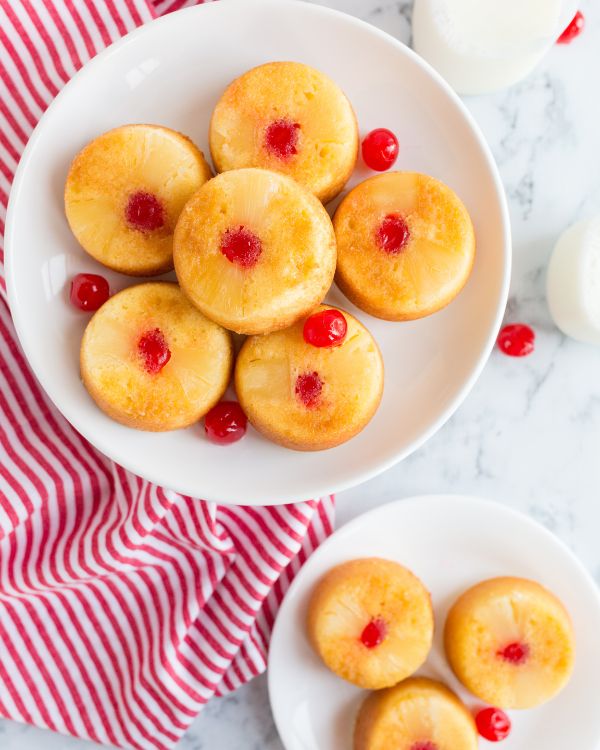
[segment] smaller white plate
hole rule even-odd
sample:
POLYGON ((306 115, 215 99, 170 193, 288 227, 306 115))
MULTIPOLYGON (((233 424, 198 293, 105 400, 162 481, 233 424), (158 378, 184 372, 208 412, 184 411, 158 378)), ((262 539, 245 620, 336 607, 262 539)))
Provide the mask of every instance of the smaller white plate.
POLYGON ((498 575, 512 575, 535 579, 550 589, 562 600, 572 616, 576 632, 578 657, 571 681, 553 701, 533 710, 509 712, 514 725, 510 737, 501 744, 502 750, 596 750, 600 745, 600 712, 597 707, 600 694, 600 595, 591 577, 569 549, 543 527, 523 515, 487 500, 450 495, 417 497, 386 505, 359 517, 340 529, 311 557, 292 584, 280 610, 272 637, 269 659, 269 693, 275 721, 286 750, 351 750, 355 714, 366 693, 335 676, 324 666, 309 645, 305 631, 306 606, 315 583, 331 567, 346 560, 367 556, 378 556, 399 561, 420 577, 432 593, 436 622, 436 635, 431 655, 420 673, 441 680, 458 693, 470 709, 483 705, 460 686, 445 660, 442 644, 443 627, 449 607, 461 592, 478 581, 498 575))

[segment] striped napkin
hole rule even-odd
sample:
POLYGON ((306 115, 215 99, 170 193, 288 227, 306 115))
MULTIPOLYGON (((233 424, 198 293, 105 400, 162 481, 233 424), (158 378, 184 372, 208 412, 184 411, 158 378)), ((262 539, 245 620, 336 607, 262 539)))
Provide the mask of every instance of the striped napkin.
MULTIPOLYGON (((125 471, 95 450, 55 410, 32 375, 18 345, 7 306, 4 276, 0 270, 0 715, 101 743, 146 750, 172 748, 210 697, 228 693, 264 670, 270 630, 283 593, 308 555, 332 531, 333 497, 270 508, 222 507, 157 487, 125 471)), ((9 190, 21 152, 42 113, 59 90, 83 64, 111 42, 154 17, 194 3, 169 0, 0 0, 0 240, 3 235, 9 190)))

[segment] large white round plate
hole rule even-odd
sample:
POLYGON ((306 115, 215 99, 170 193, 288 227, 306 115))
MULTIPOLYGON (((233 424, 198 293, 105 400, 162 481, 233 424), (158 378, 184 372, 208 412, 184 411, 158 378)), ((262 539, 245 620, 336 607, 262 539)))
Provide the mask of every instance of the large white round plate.
MULTIPOLYGON (((504 196, 491 155, 469 113, 435 72, 397 40, 354 18, 311 4, 278 0, 227 0, 174 13, 137 30, 93 60, 66 86, 42 119, 23 156, 12 191, 6 232, 7 278, 12 313, 25 353, 38 379, 64 416, 101 451, 139 475, 187 494, 225 502, 268 504, 303 499, 352 486, 376 474, 416 449, 445 422, 470 390, 491 350, 506 302, 510 261, 509 228, 504 196), (446 310, 420 322, 392 324, 360 314, 379 342, 385 359, 386 379, 384 400, 374 420, 360 436, 332 451, 304 455, 281 448, 252 433, 243 441, 226 449, 207 443, 200 425, 184 431, 159 434, 137 432, 114 423, 94 406, 79 379, 78 348, 87 317, 68 306, 68 280, 79 271, 103 272, 116 290, 136 280, 107 272, 84 253, 68 230, 61 196, 71 157, 99 132, 127 122, 157 122, 184 132, 206 151, 209 117, 223 89, 234 77, 265 60, 300 60, 324 71, 340 84, 353 102, 363 134, 377 126, 389 126, 400 136, 401 148, 398 168, 425 171, 447 182, 461 195, 472 215, 478 236, 478 257, 468 286, 446 310)), ((336 290, 330 300, 353 309, 336 290)), ((358 169, 353 182, 363 179, 368 172, 358 169)))
POLYGON ((562 600, 573 618, 578 652, 574 673, 568 685, 553 701, 533 710, 510 712, 514 729, 502 746, 502 750, 597 750, 600 745, 600 713, 597 709, 600 692, 600 597, 593 580, 567 547, 543 527, 523 515, 498 504, 476 498, 449 495, 417 497, 385 505, 353 520, 334 534, 305 564, 287 593, 274 627, 269 656, 269 693, 275 721, 286 750, 350 750, 356 711, 367 693, 338 678, 325 667, 310 647, 305 632, 306 605, 314 585, 329 568, 345 560, 374 555, 399 561, 418 575, 432 594, 437 630, 432 653, 420 673, 441 680, 458 692, 470 708, 483 705, 461 687, 445 661, 442 644, 443 627, 448 609, 462 590, 484 579, 500 575, 521 576, 541 582, 562 600))

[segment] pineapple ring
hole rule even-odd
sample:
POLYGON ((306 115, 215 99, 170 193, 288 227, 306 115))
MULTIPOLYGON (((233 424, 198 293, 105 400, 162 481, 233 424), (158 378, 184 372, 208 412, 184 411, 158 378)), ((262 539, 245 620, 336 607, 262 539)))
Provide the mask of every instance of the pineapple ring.
POLYGON ((317 199, 291 179, 278 173, 257 169, 243 169, 224 173, 207 182, 188 202, 181 214, 174 234, 174 262, 179 283, 192 302, 209 318, 229 329, 242 334, 266 333, 289 326, 321 302, 333 281, 336 259, 335 238, 330 218, 317 199))
POLYGON ((416 750, 476 750, 478 746, 478 737, 475 724, 469 712, 456 695, 440 682, 424 678, 410 678, 396 686, 373 693, 363 702, 359 711, 354 736, 354 750, 416 750))
POLYGON ((189 426, 200 418, 219 401, 229 382, 233 359, 233 345, 230 333, 208 320, 187 300, 176 284, 164 282, 150 282, 125 289, 108 300, 92 317, 85 330, 80 350, 80 365, 83 382, 95 402, 108 416, 127 426, 150 431, 165 431, 189 426), (158 371, 148 371, 140 352, 140 342, 147 333, 157 330, 168 346, 170 358, 158 371))
POLYGON ((201 151, 185 136, 167 128, 153 125, 126 125, 104 133, 87 145, 74 159, 67 178, 64 197, 67 220, 73 233, 85 251, 102 264, 118 272, 136 276, 156 275, 172 269, 172 234, 179 215, 188 198, 212 175, 201 151))
POLYGON ((254 68, 232 82, 223 94, 214 111, 210 127, 210 147, 214 164, 219 172, 246 167, 260 167, 285 173, 306 187, 325 203, 339 193, 354 169, 358 152, 358 132, 355 114, 347 98, 335 83, 321 72, 302 64, 291 62, 272 62, 254 68))
POLYGON ((529 580, 507 577, 488 580, 478 584, 467 591, 456 601, 449 613, 445 628, 445 648, 450 665, 458 678, 474 695, 491 704, 504 708, 530 708, 546 702, 556 695, 568 682, 574 665, 575 648, 573 627, 568 614, 561 602, 541 585, 529 580))
MULTIPOLYGON (((379 406, 383 387, 383 362, 377 344, 364 326, 346 311, 342 311, 347 323, 347 334, 341 345, 328 348, 318 348, 306 343, 303 337, 304 319, 284 331, 247 338, 236 361, 235 384, 239 401, 253 426, 276 443, 299 450, 320 450, 338 445, 350 439, 365 427, 379 406), (303 402, 298 392, 301 387, 305 387, 303 402)), ((329 306, 319 306, 319 310, 333 309, 329 306)))
POLYGON ((351 190, 338 207, 333 220, 338 247, 337 285, 354 304, 374 316, 389 320, 408 320, 420 318, 438 311, 452 301, 464 286, 471 272, 475 255, 475 239, 473 227, 467 210, 456 194, 440 181, 422 174, 406 172, 395 172, 369 178, 351 190))
POLYGON ((378 558, 369 558, 349 561, 331 569, 318 584, 310 599, 307 623, 309 639, 324 662, 334 673, 359 687, 378 690, 395 684, 414 673, 425 661, 432 645, 434 621, 430 595, 420 580, 410 571, 398 563, 378 558), (373 640, 371 631, 375 622, 381 630, 380 638, 373 640))

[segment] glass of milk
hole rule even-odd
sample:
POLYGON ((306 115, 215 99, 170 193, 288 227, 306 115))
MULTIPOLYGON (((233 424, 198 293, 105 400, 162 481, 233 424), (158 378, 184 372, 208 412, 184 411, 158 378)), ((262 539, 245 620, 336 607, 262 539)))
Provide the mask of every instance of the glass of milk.
POLYGON ((413 44, 415 51, 434 66, 459 94, 478 94, 491 92, 510 86, 529 74, 573 18, 578 6, 578 0, 415 0, 413 15, 413 44))

